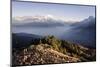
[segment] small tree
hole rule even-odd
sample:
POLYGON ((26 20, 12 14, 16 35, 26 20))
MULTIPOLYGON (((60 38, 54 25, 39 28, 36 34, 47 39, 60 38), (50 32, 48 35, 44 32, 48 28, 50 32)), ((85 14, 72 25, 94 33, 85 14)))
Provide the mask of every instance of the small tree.
POLYGON ((39 44, 42 44, 41 38, 39 41, 39 44))

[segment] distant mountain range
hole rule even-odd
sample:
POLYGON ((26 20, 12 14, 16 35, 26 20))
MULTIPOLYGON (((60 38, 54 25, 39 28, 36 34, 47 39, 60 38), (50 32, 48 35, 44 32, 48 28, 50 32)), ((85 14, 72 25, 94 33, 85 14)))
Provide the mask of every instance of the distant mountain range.
MULTIPOLYGON (((54 17, 50 16, 39 16, 29 17, 25 16, 27 17, 17 17, 12 19, 12 23, 13 21, 12 26, 15 27, 27 27, 25 28, 29 27, 33 27, 31 28, 37 27, 41 27, 39 28, 43 27, 47 28, 48 27, 65 26, 66 29, 68 25, 69 26, 71 27, 70 30, 67 31, 67 29, 65 32, 61 32, 64 33, 60 35, 62 36, 57 37, 64 40, 68 40, 76 43, 79 43, 86 46, 94 48, 97 46, 95 46, 96 44, 96 18, 92 16, 90 16, 87 18, 79 22, 67 22, 63 20, 59 19, 55 19, 54 17)), ((27 35, 25 35, 26 37, 27 37, 27 35)), ((33 32, 32 34, 34 34, 33 32)), ((21 38, 23 38, 22 36, 21 38)), ((28 38, 26 38, 24 38, 26 39, 28 38)))
POLYGON ((93 47, 97 47, 95 46, 96 42, 96 18, 95 18, 91 16, 88 17, 88 18, 84 20, 79 22, 80 23, 76 23, 72 24, 73 29, 72 27, 69 32, 66 31, 61 37, 61 38, 67 40, 65 39, 69 40, 83 44, 86 46, 93 47))
POLYGON ((71 25, 73 27, 74 26, 78 28, 81 27, 88 26, 89 24, 89 27, 92 23, 92 25, 96 23, 93 22, 95 22, 95 18, 92 16, 90 16, 82 21, 75 22, 73 21, 68 21, 53 17, 54 16, 23 16, 21 17, 13 17, 12 20, 12 26, 19 27, 54 27, 58 26, 71 25), (92 21, 92 22, 91 23, 91 21, 92 21))
POLYGON ((74 29, 79 28, 77 29, 84 28, 90 28, 88 29, 92 28, 93 29, 94 28, 95 29, 96 24, 95 26, 96 22, 96 18, 92 16, 89 16, 89 17, 77 23, 73 23, 72 26, 74 26, 74 29))
POLYGON ((35 27, 33 26, 38 27, 52 27, 55 26, 53 27, 58 26, 65 26, 63 25, 67 22, 66 21, 59 19, 57 19, 52 16, 24 16, 22 17, 16 17, 12 18, 12 26, 28 26, 26 27, 30 26, 35 27))

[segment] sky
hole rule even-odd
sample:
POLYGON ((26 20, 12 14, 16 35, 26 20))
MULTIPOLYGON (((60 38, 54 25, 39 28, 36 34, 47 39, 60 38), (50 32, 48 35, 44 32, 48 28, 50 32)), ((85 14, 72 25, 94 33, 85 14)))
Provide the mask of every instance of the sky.
POLYGON ((84 19, 90 16, 94 16, 95 18, 95 6, 88 6, 78 5, 64 4, 52 4, 54 3, 50 4, 51 3, 47 4, 49 3, 43 3, 29 2, 23 2, 13 1, 12 4, 12 17, 21 16, 36 16, 37 15, 44 16, 48 15, 49 16, 55 16, 56 18, 60 18, 66 20, 76 21, 84 19))

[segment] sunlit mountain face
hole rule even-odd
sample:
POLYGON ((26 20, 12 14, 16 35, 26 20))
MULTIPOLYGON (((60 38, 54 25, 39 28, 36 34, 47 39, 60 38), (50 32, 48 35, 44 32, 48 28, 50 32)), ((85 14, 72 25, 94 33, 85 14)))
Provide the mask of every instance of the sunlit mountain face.
POLYGON ((29 27, 27 26, 31 27, 29 26, 36 27, 52 27, 59 26, 63 26, 69 24, 67 25, 72 24, 71 21, 69 22, 65 20, 58 18, 55 17, 51 15, 43 16, 38 16, 40 15, 36 16, 27 16, 17 17, 13 17, 12 20, 12 24, 15 26, 24 26, 29 27))
POLYGON ((89 17, 84 19, 80 21, 68 21, 58 18, 55 17, 51 15, 44 16, 40 16, 39 15, 35 16, 29 16, 15 17, 12 18, 12 26, 18 27, 16 26, 21 27, 25 27, 23 26, 28 27, 51 27, 55 26, 53 27, 59 26, 57 27, 62 26, 68 26, 76 28, 85 27, 90 27, 92 25, 96 26, 95 25, 95 17, 91 16, 89 16, 89 17))

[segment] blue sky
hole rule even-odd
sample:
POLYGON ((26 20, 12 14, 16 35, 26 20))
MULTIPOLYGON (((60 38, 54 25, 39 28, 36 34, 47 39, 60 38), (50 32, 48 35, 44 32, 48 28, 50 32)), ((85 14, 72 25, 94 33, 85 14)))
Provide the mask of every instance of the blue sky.
POLYGON ((45 16, 46 15, 52 15, 57 17, 60 18, 67 20, 74 20, 72 21, 76 20, 75 21, 84 19, 90 16, 94 16, 95 18, 95 6, 83 6, 75 5, 71 5, 65 4, 67 5, 57 4, 53 4, 39 3, 25 2, 19 2, 13 1, 12 4, 12 17, 21 16, 30 16, 41 15, 45 16))

